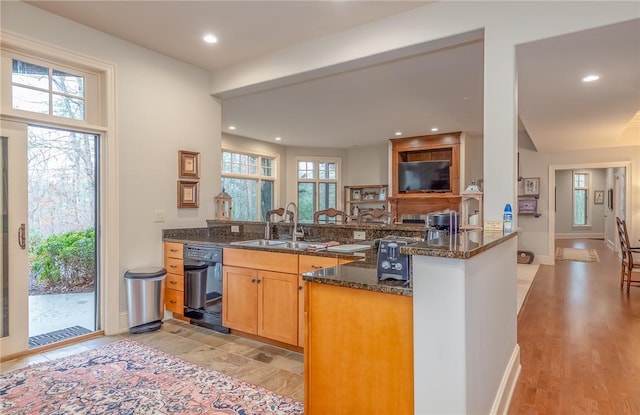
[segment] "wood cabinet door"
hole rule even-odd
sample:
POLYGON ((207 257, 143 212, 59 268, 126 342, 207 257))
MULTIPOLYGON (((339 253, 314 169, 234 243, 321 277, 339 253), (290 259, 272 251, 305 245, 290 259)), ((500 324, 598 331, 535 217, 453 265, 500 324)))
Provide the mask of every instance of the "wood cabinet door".
POLYGON ((180 290, 170 289, 167 288, 165 291, 165 305, 167 310, 173 313, 182 315, 184 312, 184 292, 180 290))
POLYGON ((165 258, 172 258, 183 259, 183 244, 179 243, 169 242, 164 242, 164 254, 165 258))
POLYGON ((326 257, 310 255, 299 255, 299 273, 301 274, 306 272, 313 271, 324 268, 332 267, 338 265, 338 259, 335 257, 326 257))
POLYGON ((258 271, 258 323, 257 334, 264 337, 290 344, 297 344, 298 338, 298 275, 267 271, 258 271))
POLYGON ((299 255, 299 267, 298 298, 298 341, 297 345, 304 348, 304 289, 305 283, 300 275, 304 273, 324 268, 332 267, 338 265, 338 259, 334 257, 326 257, 311 255, 299 255))
POLYGON ((297 346, 304 347, 305 330, 305 326, 304 301, 305 296, 304 292, 306 283, 299 274, 298 279, 298 339, 297 346))
POLYGON ((223 326, 253 334, 257 334, 258 296, 258 272, 252 269, 224 266, 223 269, 223 311, 222 322, 223 326))

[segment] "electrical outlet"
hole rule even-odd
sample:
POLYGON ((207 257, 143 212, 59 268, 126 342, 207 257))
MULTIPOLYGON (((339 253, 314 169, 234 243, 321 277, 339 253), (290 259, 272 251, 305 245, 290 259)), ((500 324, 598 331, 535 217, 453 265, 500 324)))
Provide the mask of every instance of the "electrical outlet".
POLYGON ((356 240, 365 240, 366 238, 366 232, 364 231, 354 231, 354 234, 353 239, 356 240))
POLYGON ((234 233, 238 233, 240 232, 239 225, 232 225, 231 228, 231 232, 234 233))
POLYGON ((163 210, 155 210, 154 215, 154 222, 165 222, 165 211, 163 210))

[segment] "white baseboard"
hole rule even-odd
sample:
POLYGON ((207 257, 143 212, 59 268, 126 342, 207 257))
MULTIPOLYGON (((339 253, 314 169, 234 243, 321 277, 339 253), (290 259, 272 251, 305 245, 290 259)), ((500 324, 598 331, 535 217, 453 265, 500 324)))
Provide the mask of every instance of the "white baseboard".
POLYGON ((585 233, 579 232, 581 233, 557 233, 554 235, 555 239, 566 239, 585 238, 604 239, 605 237, 604 233, 585 233))
POLYGON ((533 262, 534 264, 547 265, 554 265, 555 263, 555 258, 554 256, 544 255, 536 255, 533 262))
POLYGON ((519 351, 520 349, 518 344, 516 344, 498 389, 490 414, 496 414, 507 415, 511 399, 520 373, 521 367, 519 360, 519 351))

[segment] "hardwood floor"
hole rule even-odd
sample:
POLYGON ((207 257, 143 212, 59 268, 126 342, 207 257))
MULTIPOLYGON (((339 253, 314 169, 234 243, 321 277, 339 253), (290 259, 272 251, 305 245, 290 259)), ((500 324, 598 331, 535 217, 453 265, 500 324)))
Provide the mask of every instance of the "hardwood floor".
POLYGON ((510 406, 509 414, 640 414, 640 288, 632 287, 630 294, 620 289, 620 262, 613 252, 606 248, 602 240, 556 240, 556 247, 596 248, 601 262, 593 263, 557 261, 555 266, 541 266, 518 319, 518 339, 522 369, 510 406))

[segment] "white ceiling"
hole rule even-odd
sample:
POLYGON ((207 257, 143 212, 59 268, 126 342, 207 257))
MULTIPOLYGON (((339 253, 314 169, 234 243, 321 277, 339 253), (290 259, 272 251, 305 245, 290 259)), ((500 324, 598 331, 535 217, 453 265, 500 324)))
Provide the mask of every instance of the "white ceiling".
MULTIPOLYGON (((430 128, 436 126, 442 131, 461 131, 482 134, 483 64, 483 43, 479 41, 377 65, 252 94, 223 100, 223 130, 233 123, 238 128, 231 133, 272 142, 277 135, 283 138, 281 144, 320 147, 350 147, 385 142, 399 129, 406 136, 430 134, 430 128)), ((208 70, 214 70, 262 56, 296 44, 424 5, 429 2, 406 1, 316 2, 268 1, 29 1, 28 3, 137 44, 208 70), (205 31, 214 32, 221 41, 215 45, 204 45, 200 39, 205 31)), ((627 22, 519 46, 517 52, 520 119, 536 148, 542 152, 640 144, 640 116, 630 123, 640 108, 640 20, 627 22), (584 84, 579 79, 589 72, 598 72, 602 78, 596 83, 584 84)))

